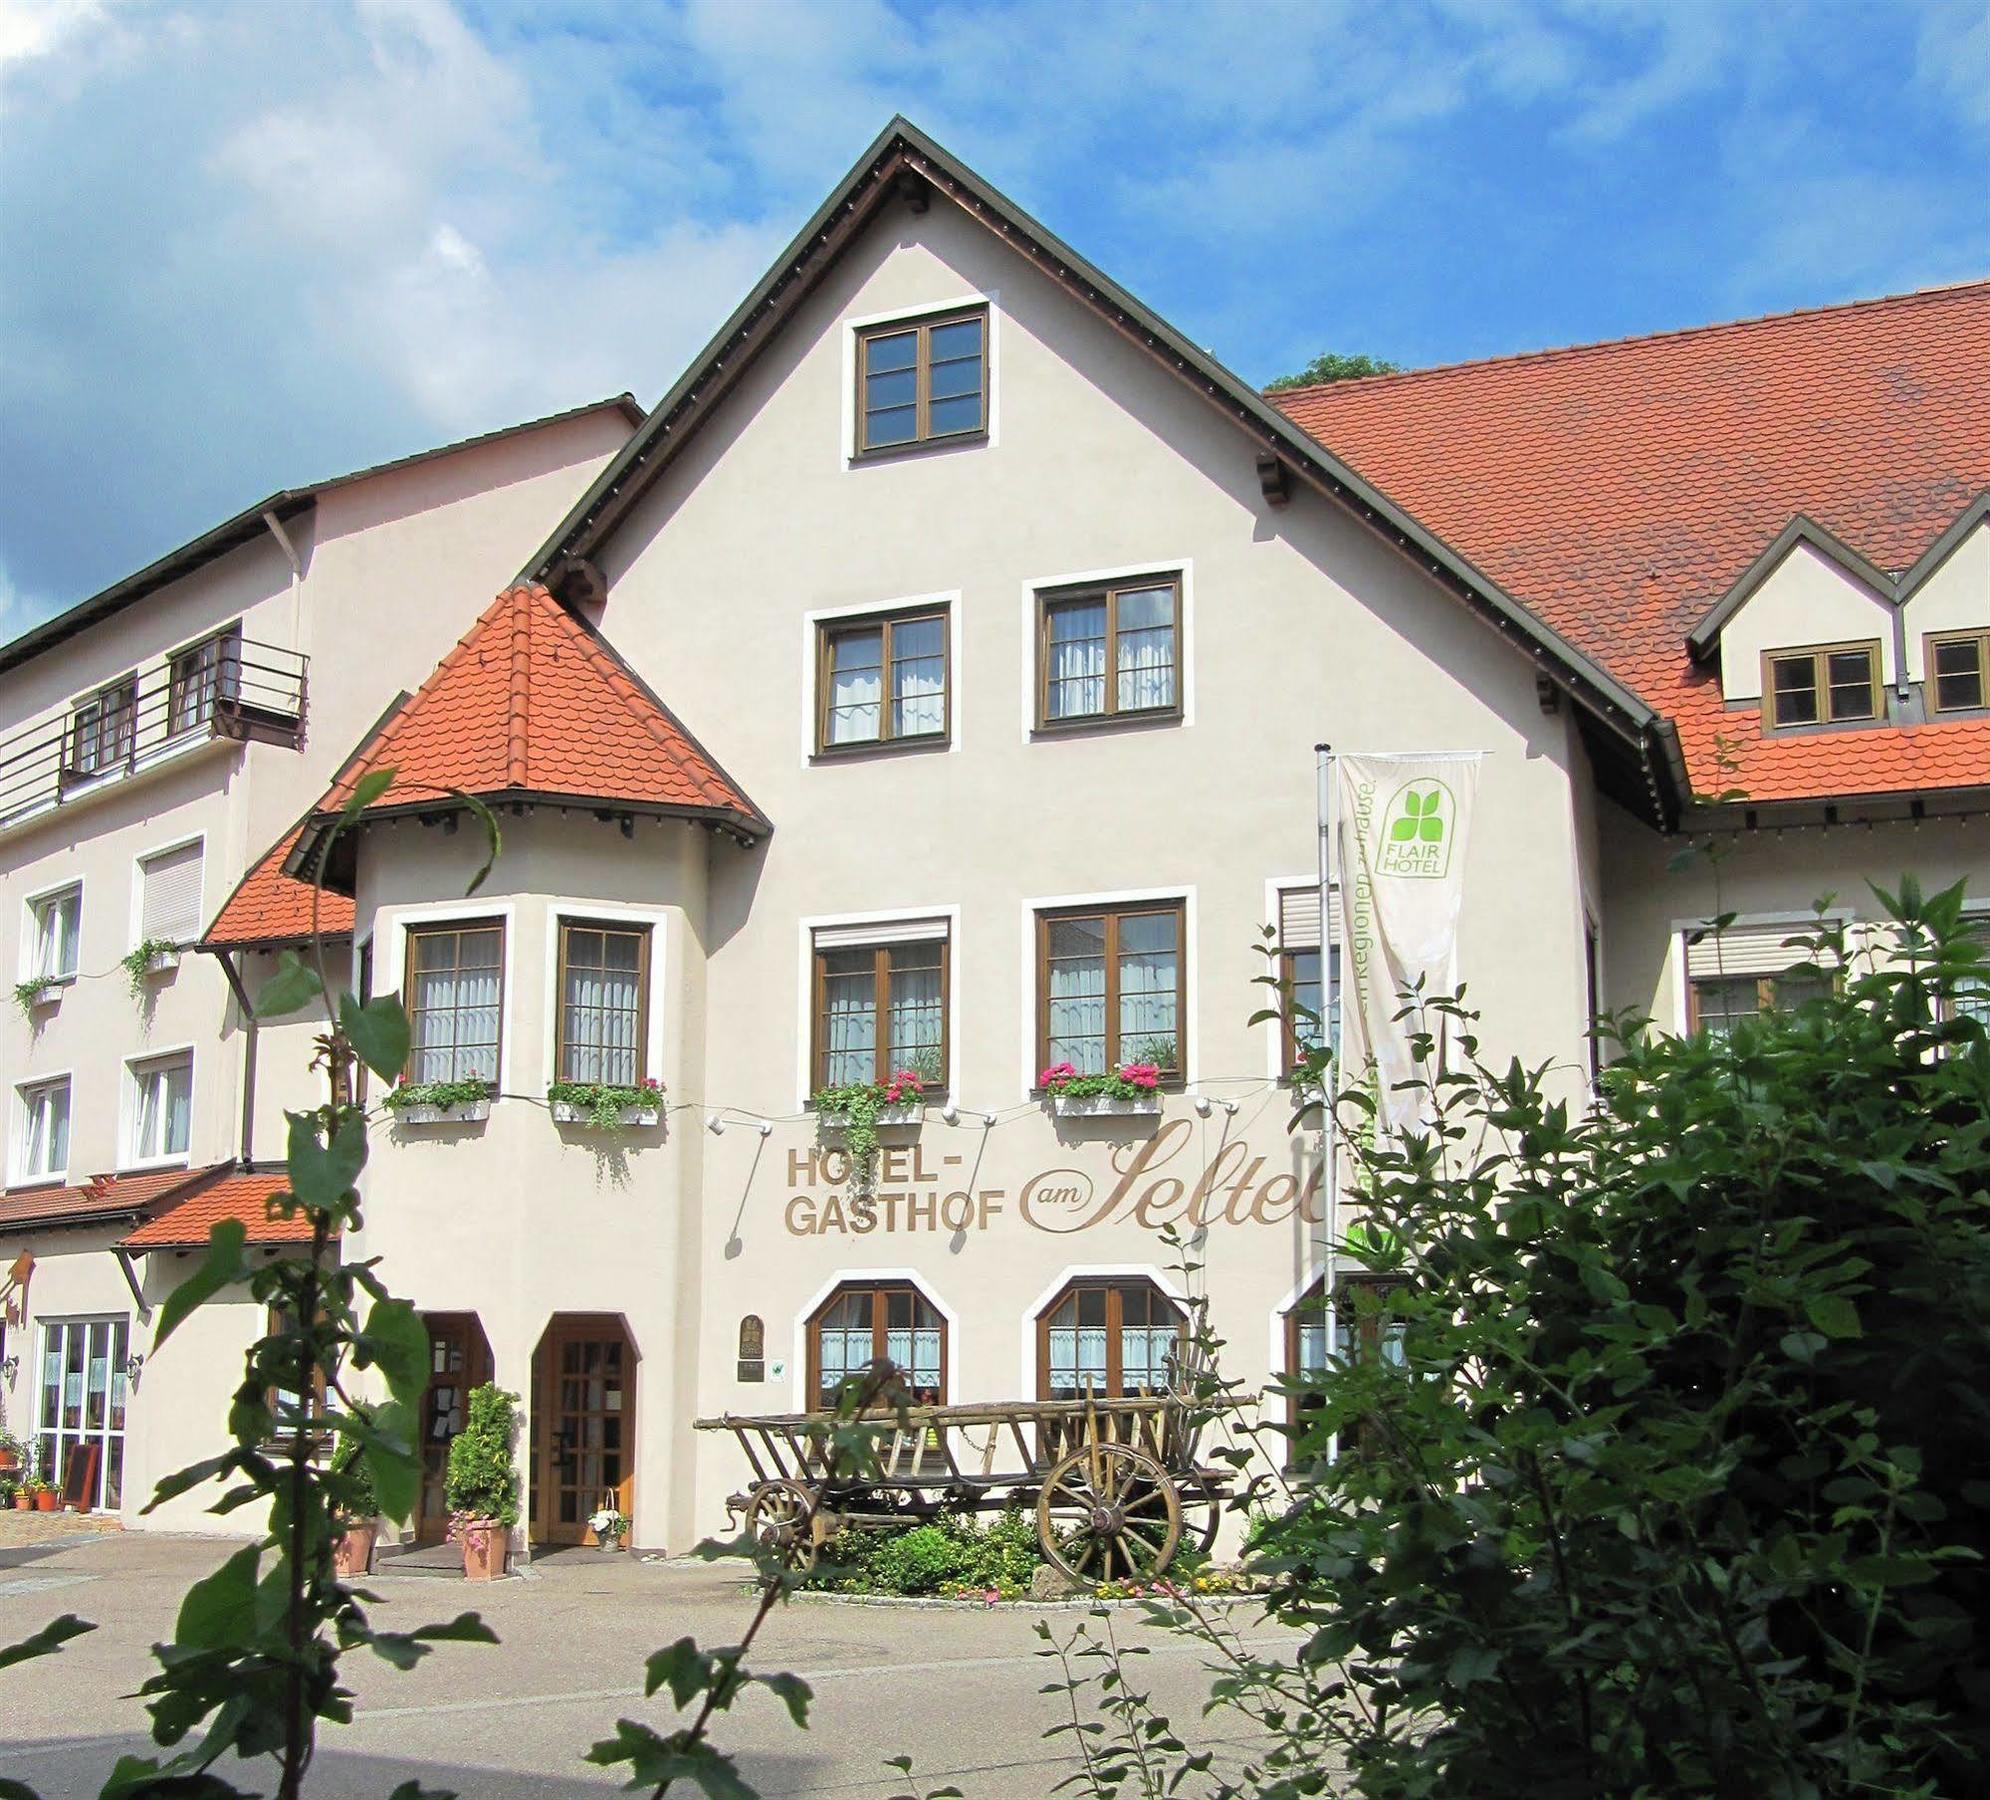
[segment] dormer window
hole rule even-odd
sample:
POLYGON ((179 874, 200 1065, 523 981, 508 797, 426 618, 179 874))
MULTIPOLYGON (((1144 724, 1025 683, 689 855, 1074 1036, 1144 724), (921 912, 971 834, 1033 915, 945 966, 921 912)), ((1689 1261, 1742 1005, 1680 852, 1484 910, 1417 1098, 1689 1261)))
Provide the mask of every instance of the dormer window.
POLYGON ((1879 717, 1879 648, 1877 642, 1820 647, 1766 656, 1767 723, 1778 728, 1871 721, 1879 717))
POLYGON ((932 317, 862 328, 857 334, 857 451, 861 455, 982 436, 987 431, 987 310, 985 306, 932 317))
POLYGON ((1990 631, 1928 638, 1927 643, 1928 686, 1931 711, 1941 713, 1982 709, 1986 703, 1986 666, 1990 666, 1990 631))

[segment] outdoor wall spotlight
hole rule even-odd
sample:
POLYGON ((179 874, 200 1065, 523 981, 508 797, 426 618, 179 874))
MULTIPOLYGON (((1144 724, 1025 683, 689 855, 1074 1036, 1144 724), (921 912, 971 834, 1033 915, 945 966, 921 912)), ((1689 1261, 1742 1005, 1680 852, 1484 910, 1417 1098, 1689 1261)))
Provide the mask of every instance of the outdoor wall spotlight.
POLYGON ((957 1124, 959 1119, 959 1110, 956 1104, 950 1100, 942 1106, 941 1111, 942 1120, 949 1125, 957 1124))
POLYGON ((132 1352, 127 1358, 125 1364, 125 1372, 129 1385, 137 1386, 145 1361, 143 1352, 132 1352))
POLYGON ((773 1133, 774 1128, 771 1122, 763 1120, 757 1123, 758 1134, 764 1138, 770 1137, 773 1133))
POLYGON ((0 1360, 0 1376, 4 1376, 5 1381, 10 1387, 14 1383, 20 1361, 19 1354, 11 1354, 0 1360))
POLYGON ((725 1127, 723 1119, 718 1114, 712 1114, 707 1116, 706 1127, 714 1136, 723 1134, 725 1127))

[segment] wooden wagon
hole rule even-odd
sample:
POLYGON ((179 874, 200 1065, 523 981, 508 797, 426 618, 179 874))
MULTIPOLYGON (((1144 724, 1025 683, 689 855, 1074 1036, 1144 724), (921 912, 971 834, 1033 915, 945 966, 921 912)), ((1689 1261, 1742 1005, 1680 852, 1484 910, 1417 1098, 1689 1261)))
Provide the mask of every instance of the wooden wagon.
POLYGON ((861 1420, 878 1432, 876 1465, 847 1475, 832 1467, 826 1414, 726 1416, 696 1421, 697 1429, 732 1431, 752 1468, 753 1484, 728 1498, 729 1511, 757 1541, 792 1569, 810 1569, 827 1539, 843 1528, 877 1529, 1014 1505, 1033 1505, 1038 1538, 1047 1561, 1079 1583, 1158 1577, 1169 1567, 1183 1541, 1208 1552, 1216 1537, 1229 1471, 1197 1463, 1200 1422, 1207 1414, 1176 1394, 908 1407, 861 1420))

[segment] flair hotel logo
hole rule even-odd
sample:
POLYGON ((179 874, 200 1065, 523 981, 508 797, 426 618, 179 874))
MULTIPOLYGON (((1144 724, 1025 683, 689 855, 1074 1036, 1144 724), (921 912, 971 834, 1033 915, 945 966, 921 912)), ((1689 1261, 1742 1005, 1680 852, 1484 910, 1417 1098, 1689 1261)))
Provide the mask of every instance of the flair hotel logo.
POLYGON ((1442 781, 1420 780, 1402 786, 1390 802, 1378 859, 1380 874, 1407 878, 1441 880, 1448 875, 1455 832, 1456 804, 1450 788, 1442 781))

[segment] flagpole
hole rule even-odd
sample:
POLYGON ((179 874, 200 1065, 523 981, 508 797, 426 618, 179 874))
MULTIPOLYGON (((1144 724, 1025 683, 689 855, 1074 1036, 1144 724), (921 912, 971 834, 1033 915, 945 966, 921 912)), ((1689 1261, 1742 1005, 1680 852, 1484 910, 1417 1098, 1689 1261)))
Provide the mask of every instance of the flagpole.
MULTIPOLYGON (((1338 1014, 1340 981, 1339 960, 1334 952, 1335 886, 1337 856, 1335 807, 1337 782, 1334 755, 1330 744, 1316 744, 1319 844, 1318 849, 1323 1016, 1319 1027, 1332 1052, 1323 1089, 1325 1113, 1322 1151, 1326 1197, 1326 1238, 1322 1276, 1327 1358, 1330 1362, 1337 1349, 1337 1251, 1339 1212, 1337 1095, 1340 1069, 1339 1045, 1330 1034, 1338 1014)), ((1337 1457, 1337 1437, 1329 1446, 1329 1459, 1337 1457)))

